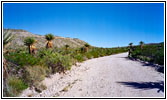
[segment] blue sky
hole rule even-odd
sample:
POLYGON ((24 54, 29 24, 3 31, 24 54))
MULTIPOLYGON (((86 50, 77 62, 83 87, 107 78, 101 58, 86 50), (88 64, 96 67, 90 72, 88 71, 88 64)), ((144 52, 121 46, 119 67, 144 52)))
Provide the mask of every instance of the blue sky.
POLYGON ((108 47, 127 46, 132 41, 135 46, 142 40, 146 43, 156 43, 164 41, 164 3, 3 3, 3 27, 5 28, 20 29, 24 29, 30 32, 37 34, 44 35, 47 33, 52 33, 57 36, 69 37, 74 38, 78 38, 85 41, 94 46, 103 47, 108 47))

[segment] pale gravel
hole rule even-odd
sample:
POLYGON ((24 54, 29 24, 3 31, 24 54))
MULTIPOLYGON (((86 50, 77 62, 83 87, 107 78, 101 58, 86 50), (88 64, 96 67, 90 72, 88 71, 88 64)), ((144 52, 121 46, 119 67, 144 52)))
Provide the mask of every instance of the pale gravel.
POLYGON ((138 83, 145 82, 157 82, 164 81, 164 74, 158 72, 153 68, 150 66, 143 66, 143 63, 136 61, 129 60, 127 57, 128 53, 123 53, 119 54, 103 57, 88 60, 82 63, 78 63, 77 66, 73 66, 71 70, 66 72, 66 74, 58 74, 51 75, 51 78, 46 78, 43 82, 47 87, 48 88, 40 93, 35 92, 34 90, 27 89, 19 96, 26 97, 30 95, 34 97, 164 97, 164 93, 158 88, 142 88, 138 89, 132 86, 125 85, 118 82, 134 82, 138 83))

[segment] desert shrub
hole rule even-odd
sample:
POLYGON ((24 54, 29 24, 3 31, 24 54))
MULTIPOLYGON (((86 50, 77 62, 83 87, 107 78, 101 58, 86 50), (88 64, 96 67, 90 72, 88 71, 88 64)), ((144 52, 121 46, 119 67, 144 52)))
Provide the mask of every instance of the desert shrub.
POLYGON ((28 87, 21 79, 17 78, 14 76, 9 76, 7 80, 7 85, 8 83, 7 88, 7 96, 18 96, 22 91, 23 90, 27 88, 28 87))
POLYGON ((39 60, 35 57, 34 56, 27 53, 22 52, 16 53, 17 52, 14 52, 10 53, 11 54, 5 56, 6 59, 11 62, 17 65, 23 67, 21 66, 30 65, 37 65, 39 60))
POLYGON ((86 58, 91 59, 93 57, 90 52, 86 52, 88 53, 85 53, 86 58))
POLYGON ((106 52, 105 49, 101 49, 103 50, 100 50, 99 54, 101 54, 99 56, 101 57, 106 56, 106 52))
POLYGON ((163 65, 164 63, 164 46, 162 42, 161 44, 147 45, 144 46, 143 49, 140 49, 139 45, 138 47, 137 45, 132 53, 132 57, 134 58, 137 58, 144 61, 148 61, 149 62, 158 64, 163 65))
POLYGON ((161 65, 164 65, 164 50, 162 49, 158 51, 157 51, 154 57, 154 62, 161 65))
POLYGON ((149 57, 143 56, 138 56, 136 57, 143 61, 151 62, 153 60, 149 57))
POLYGON ((85 47, 81 47, 80 49, 80 53, 85 53, 86 51, 85 47))
POLYGON ((38 52, 38 56, 39 58, 43 58, 48 55, 50 55, 54 52, 55 52, 52 48, 48 49, 44 48, 41 48, 38 52))
POLYGON ((70 56, 62 56, 60 60, 61 63, 62 61, 62 65, 65 69, 66 70, 70 70, 72 65, 72 62, 70 56))
POLYGON ((60 55, 57 53, 53 53, 55 54, 46 55, 44 58, 43 62, 45 62, 45 65, 52 70, 52 73, 56 73, 58 70, 57 71, 57 66, 60 67, 62 67, 59 61, 60 55), (59 64, 60 64, 60 65, 59 66, 59 64))
POLYGON ((42 66, 25 66, 25 72, 23 77, 24 81, 29 85, 27 86, 33 87, 31 86, 36 86, 34 87, 38 86, 41 81, 45 78, 46 74, 46 68, 42 66))
POLYGON ((46 90, 48 88, 43 84, 41 84, 39 88, 43 90, 46 90))
POLYGON ((43 91, 41 90, 46 90, 48 88, 43 84, 42 83, 38 85, 35 89, 36 92, 41 93, 43 91))
POLYGON ((70 48, 67 50, 65 49, 67 48, 61 48, 61 51, 58 52, 62 55, 70 55, 74 53, 74 49, 70 48))
POLYGON ((45 61, 45 65, 49 67, 47 68, 51 68, 52 69, 52 73, 60 72, 64 72, 65 70, 69 70, 71 68, 72 62, 70 56, 66 55, 64 55, 64 56, 56 52, 53 53, 49 55, 46 55, 43 60, 44 63, 45 61))
POLYGON ((112 53, 111 49, 107 48, 106 51, 106 55, 111 55, 112 53))
POLYGON ((78 54, 74 56, 74 60, 75 59, 79 62, 80 62, 84 61, 83 56, 82 54, 78 54))
POLYGON ((140 50, 136 50, 132 52, 132 57, 136 58, 140 56, 141 55, 141 51, 140 50))
POLYGON ((92 49, 91 54, 94 58, 98 58, 99 56, 99 52, 95 50, 93 50, 92 49))

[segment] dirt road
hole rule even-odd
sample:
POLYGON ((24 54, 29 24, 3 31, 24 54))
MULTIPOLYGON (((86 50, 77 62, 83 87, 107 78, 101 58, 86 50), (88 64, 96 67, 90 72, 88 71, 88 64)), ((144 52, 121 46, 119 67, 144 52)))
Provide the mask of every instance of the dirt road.
POLYGON ((164 74, 158 72, 154 70, 151 66, 147 66, 137 61, 133 61, 128 59, 127 57, 128 53, 121 53, 123 54, 119 54, 98 58, 89 60, 72 67, 72 69, 65 74, 67 75, 62 75, 58 74, 52 75, 51 78, 46 78, 43 82, 48 88, 40 93, 36 93, 35 91, 25 90, 21 96, 27 96, 29 95, 37 97, 163 97, 164 95, 164 74))

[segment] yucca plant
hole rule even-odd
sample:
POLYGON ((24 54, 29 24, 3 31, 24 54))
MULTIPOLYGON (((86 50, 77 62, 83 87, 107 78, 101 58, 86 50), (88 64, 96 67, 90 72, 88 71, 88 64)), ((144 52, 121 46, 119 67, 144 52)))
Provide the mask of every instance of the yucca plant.
POLYGON ((133 44, 134 43, 129 43, 130 48, 132 48, 133 44))
POLYGON ((67 43, 65 46, 66 50, 70 49, 69 48, 69 45, 67 43))
MULTIPOLYGON (((10 31, 5 31, 3 34, 3 53, 7 52, 6 51, 6 48, 10 43, 14 36, 12 35, 10 31)), ((4 77, 7 77, 8 74, 7 69, 6 59, 3 57, 3 67, 4 73, 4 77)))
MULTIPOLYGON (((7 52, 6 51, 6 48, 10 43, 14 36, 12 35, 10 31, 7 31, 3 32, 3 53, 7 52)), ((8 73, 6 60, 3 56, 3 81, 4 79, 3 83, 3 87, 4 85, 3 90, 6 91, 8 90, 7 87, 8 86, 6 81, 8 76, 8 73)), ((5 93, 4 92, 4 94, 5 94, 5 93)))
POLYGON ((5 31, 3 34, 3 48, 5 52, 6 49, 5 48, 9 45, 11 40, 12 40, 14 36, 12 35, 10 31, 5 31))
POLYGON ((53 48, 53 45, 52 40, 54 39, 54 35, 53 35, 50 33, 45 35, 45 40, 46 38, 47 42, 46 48, 53 48))
POLYGON ((35 43, 35 39, 32 37, 27 37, 26 39, 25 37, 24 43, 27 47, 28 46, 29 53, 32 54, 31 46, 35 43))
POLYGON ((140 48, 143 49, 144 42, 143 41, 139 41, 141 42, 138 44, 140 44, 140 48))
POLYGON ((90 46, 87 42, 84 46, 85 46, 85 50, 87 53, 90 46))
POLYGON ((131 56, 133 49, 133 43, 129 43, 130 48, 129 46, 129 52, 128 56, 131 56))

